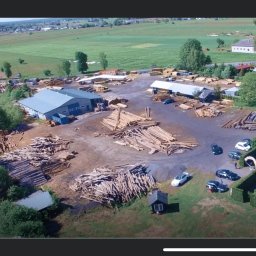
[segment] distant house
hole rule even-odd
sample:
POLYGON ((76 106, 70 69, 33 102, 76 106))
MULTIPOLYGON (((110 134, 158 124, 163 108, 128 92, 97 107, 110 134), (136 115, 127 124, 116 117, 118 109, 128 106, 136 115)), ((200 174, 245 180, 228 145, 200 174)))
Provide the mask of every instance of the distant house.
POLYGON ((15 204, 29 208, 31 208, 37 211, 40 211, 53 205, 54 203, 53 199, 49 192, 47 191, 42 191, 40 190, 36 192, 27 197, 15 202, 15 204))
POLYGON ((103 101, 102 97, 94 93, 85 92, 80 90, 71 89, 55 90, 44 89, 33 96, 19 101, 20 106, 30 115, 41 119, 45 119, 52 120, 54 115, 59 114, 69 116, 67 115, 72 115, 76 116, 84 113, 93 111, 97 104, 103 101))
POLYGON ((148 203, 152 208, 152 212, 155 213, 161 213, 165 211, 166 211, 168 203, 168 194, 166 193, 164 193, 159 190, 155 190, 150 194, 148 196, 148 203))
POLYGON ((201 102, 210 102, 215 99, 214 91, 209 89, 205 89, 205 91, 204 89, 198 97, 201 102))
POLYGON ((245 39, 241 40, 238 42, 232 45, 232 52, 247 53, 255 53, 255 43, 253 38, 247 38, 249 39, 245 39))
POLYGON ((196 94, 201 92, 205 89, 204 87, 188 84, 179 83, 173 82, 157 81, 155 81, 149 86, 155 90, 165 90, 171 92, 169 93, 179 94, 190 97, 194 97, 195 95, 196 94))

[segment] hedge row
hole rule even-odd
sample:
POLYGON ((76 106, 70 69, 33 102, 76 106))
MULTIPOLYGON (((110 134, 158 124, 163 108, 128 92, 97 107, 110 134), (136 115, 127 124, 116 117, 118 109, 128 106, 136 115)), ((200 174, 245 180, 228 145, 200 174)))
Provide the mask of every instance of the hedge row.
MULTIPOLYGON (((253 194, 256 182, 256 170, 249 175, 241 179, 233 184, 231 193, 231 197, 235 200, 241 202, 248 202, 250 201, 250 197, 254 197, 251 195, 253 194)), ((255 195, 256 197, 256 194, 255 195)))

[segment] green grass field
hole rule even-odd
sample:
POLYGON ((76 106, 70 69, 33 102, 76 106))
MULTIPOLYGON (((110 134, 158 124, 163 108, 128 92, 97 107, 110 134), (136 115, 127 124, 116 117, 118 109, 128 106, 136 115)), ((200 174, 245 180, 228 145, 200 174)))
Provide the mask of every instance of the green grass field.
POLYGON ((184 238, 201 237, 256 237, 256 227, 255 208, 251 207, 249 203, 242 204, 235 201, 230 197, 229 192, 223 193, 211 193, 206 191, 205 186, 207 180, 215 178, 209 174, 203 174, 198 172, 194 172, 193 179, 183 186, 179 188, 170 188, 170 181, 160 185, 161 190, 169 193, 169 197, 170 211, 161 215, 151 214, 150 208, 147 204, 147 198, 145 197, 138 199, 130 205, 121 208, 117 210, 102 208, 91 210, 84 214, 78 215, 73 215, 67 210, 56 219, 62 226, 58 234, 59 237, 86 237, 90 238, 97 237, 149 237, 153 238, 174 237, 184 238))
MULTIPOLYGON (((98 55, 103 50, 107 55, 110 68, 119 68, 128 70, 140 68, 147 68, 154 64, 158 66, 164 66, 176 64, 180 47, 189 38, 196 38, 201 41, 203 48, 210 48, 209 54, 212 58, 213 62, 221 62, 244 61, 256 60, 256 56, 252 54, 245 54, 217 51, 216 37, 208 36, 211 33, 217 34, 224 40, 228 49, 234 40, 242 38, 247 34, 255 32, 256 27, 250 18, 241 18, 239 19, 205 20, 183 21, 175 21, 175 24, 169 23, 151 23, 139 24, 109 28, 91 28, 75 30, 65 30, 42 32, 36 32, 31 35, 29 33, 0 36, 0 62, 7 61, 11 63, 13 73, 20 72, 24 77, 33 76, 42 76, 43 69, 50 69, 55 75, 59 75, 57 65, 64 59, 74 59, 74 55, 76 51, 84 51, 88 56, 88 61, 98 61, 98 55), (24 59, 27 64, 18 64, 18 58, 24 59), (233 33, 228 37, 226 33, 233 33)), ((99 64, 89 65, 89 70, 96 70, 100 68, 99 64)), ((75 62, 72 65, 72 74, 76 74, 75 62)))

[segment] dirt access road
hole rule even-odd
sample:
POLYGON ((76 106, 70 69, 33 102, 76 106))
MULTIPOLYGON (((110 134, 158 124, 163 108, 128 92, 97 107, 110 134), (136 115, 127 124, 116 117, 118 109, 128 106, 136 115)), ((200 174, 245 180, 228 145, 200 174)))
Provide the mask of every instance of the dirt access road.
POLYGON ((147 150, 139 152, 131 148, 118 145, 114 143, 112 138, 104 135, 108 131, 101 123, 102 119, 111 113, 109 111, 98 113, 90 113, 79 117, 77 121, 67 125, 54 127, 50 127, 42 124, 35 126, 24 134, 24 139, 21 141, 19 146, 23 146, 30 142, 29 139, 38 136, 43 136, 50 133, 73 141, 70 150, 74 150, 80 153, 75 158, 71 160, 71 167, 58 174, 49 181, 46 185, 54 190, 60 197, 65 198, 72 204, 83 203, 74 192, 71 191, 68 187, 79 174, 90 171, 95 167, 106 165, 113 166, 123 164, 144 163, 148 165, 152 175, 159 181, 167 180, 171 178, 187 168, 194 169, 205 172, 214 172, 219 168, 225 167, 229 168, 234 166, 227 156, 227 152, 232 149, 237 141, 245 137, 255 137, 255 132, 221 128, 222 124, 231 117, 234 113, 226 113, 220 117, 203 119, 197 118, 193 115, 193 111, 184 111, 177 109, 171 104, 167 105, 157 102, 153 102, 150 95, 146 90, 154 80, 160 79, 157 77, 151 77, 148 75, 142 75, 133 81, 124 85, 114 86, 111 87, 111 92, 102 94, 103 97, 108 95, 117 95, 128 99, 128 111, 137 114, 143 114, 146 106, 151 108, 153 119, 160 122, 160 126, 178 137, 195 138, 199 143, 199 147, 181 154, 176 154, 169 156, 159 153, 153 155, 149 155, 147 150), (210 148, 211 143, 216 143, 223 147, 224 151, 222 155, 216 156, 212 155, 210 148), (103 135, 98 137, 93 136, 95 132, 101 133, 103 135))

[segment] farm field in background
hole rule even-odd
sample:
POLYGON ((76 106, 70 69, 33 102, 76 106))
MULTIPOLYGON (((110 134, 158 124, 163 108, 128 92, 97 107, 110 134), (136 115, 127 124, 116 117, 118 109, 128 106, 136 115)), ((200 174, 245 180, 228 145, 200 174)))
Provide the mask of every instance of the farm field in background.
MULTIPOLYGON (((103 51, 107 54, 107 58, 109 63, 109 68, 117 68, 129 70, 143 68, 148 68, 153 64, 160 66, 174 65, 177 62, 179 50, 182 44, 189 38, 195 38, 202 42, 203 49, 209 48, 208 54, 210 55, 214 63, 256 60, 255 54, 248 54, 225 52, 221 52, 217 50, 216 36, 208 36, 211 34, 218 34, 220 38, 224 40, 228 50, 234 40, 244 38, 246 34, 254 33, 256 28, 252 21, 252 18, 242 18, 232 19, 227 19, 215 20, 211 19, 187 21, 177 21, 166 23, 149 23, 129 25, 116 27, 94 28, 40 32, 17 34, 12 34, 5 36, 0 36, 0 62, 7 61, 11 63, 13 73, 20 72, 24 77, 33 76, 43 77, 43 69, 50 69, 54 75, 61 75, 58 69, 58 64, 65 59, 74 60, 75 51, 84 51, 88 56, 88 61, 94 61, 98 62, 99 53, 103 51), (24 59, 26 64, 18 64, 18 58, 24 59)), ((91 71, 100 69, 100 64, 91 64, 88 71, 91 71)), ((76 67, 76 63, 72 63, 72 75, 77 74, 76 67)))

